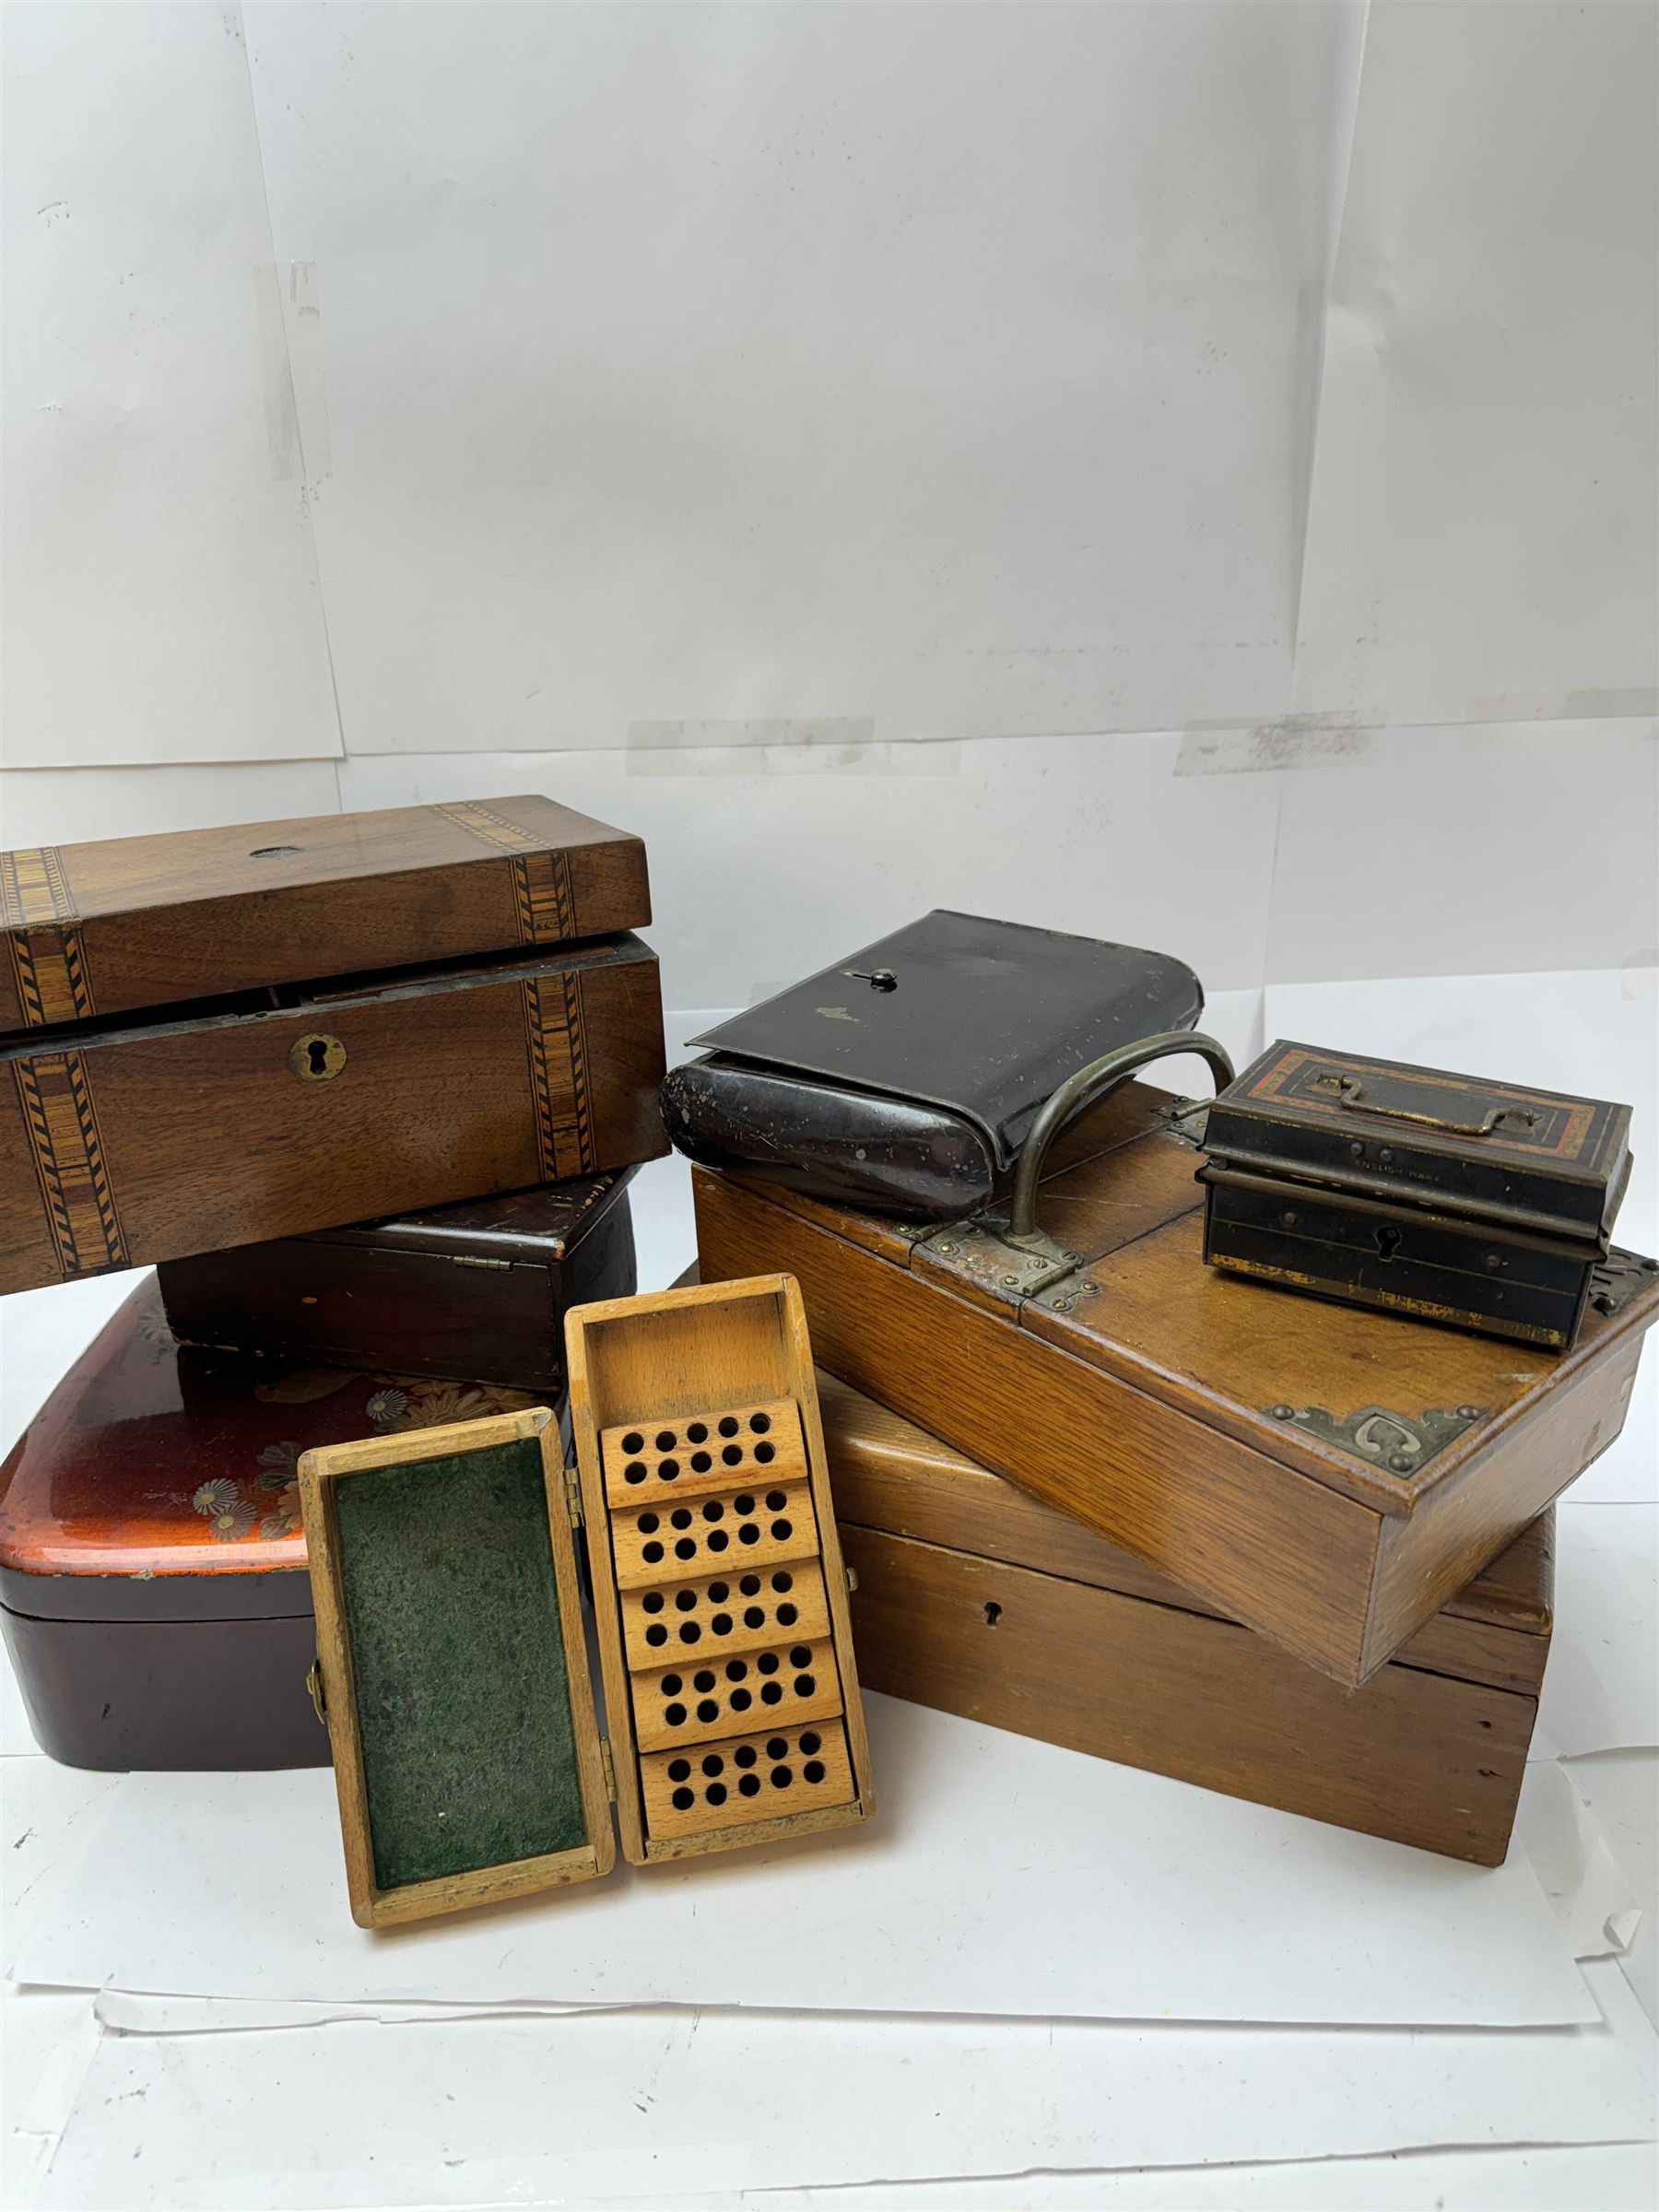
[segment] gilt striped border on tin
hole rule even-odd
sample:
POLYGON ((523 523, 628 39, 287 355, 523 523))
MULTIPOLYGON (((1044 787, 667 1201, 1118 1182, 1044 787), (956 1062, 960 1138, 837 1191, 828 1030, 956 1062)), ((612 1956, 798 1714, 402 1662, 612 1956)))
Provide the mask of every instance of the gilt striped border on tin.
POLYGON ((561 1180, 593 1170, 595 1156, 594 1140, 580 974, 569 971, 561 979, 528 981, 523 985, 530 1085, 536 1128, 538 1165, 543 1181, 561 1180))
POLYGON ((61 1272, 65 1277, 91 1275, 128 1265, 127 1253, 106 1166, 89 1082, 79 1052, 67 1051, 20 1058, 12 1063, 24 1124, 61 1272))
POLYGON ((0 853, 0 907, 24 1026, 33 1028, 89 1017, 96 1010, 79 931, 67 925, 78 919, 59 848, 40 848, 0 853))
POLYGON ((441 804, 433 808, 482 841, 515 855, 510 865, 521 941, 528 943, 566 941, 580 935, 568 855, 561 850, 547 851, 541 838, 493 809, 473 801, 441 804))

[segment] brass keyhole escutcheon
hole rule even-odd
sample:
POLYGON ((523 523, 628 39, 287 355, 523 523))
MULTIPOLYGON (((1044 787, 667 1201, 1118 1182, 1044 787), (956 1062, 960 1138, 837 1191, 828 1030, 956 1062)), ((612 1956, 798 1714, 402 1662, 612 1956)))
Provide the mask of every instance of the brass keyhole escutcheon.
POLYGON ((312 1033, 301 1037, 294 1042, 287 1057, 290 1070, 302 1082, 328 1081, 339 1073, 347 1060, 347 1049, 337 1037, 323 1033, 312 1033))

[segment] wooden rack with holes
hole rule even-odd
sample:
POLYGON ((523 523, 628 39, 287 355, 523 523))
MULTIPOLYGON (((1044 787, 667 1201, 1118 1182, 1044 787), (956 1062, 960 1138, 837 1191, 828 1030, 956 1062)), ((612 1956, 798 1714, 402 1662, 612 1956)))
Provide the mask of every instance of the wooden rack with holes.
POLYGON ((837 1828, 869 1817, 874 1799, 810 1352, 795 1283, 771 1277, 577 1308, 566 1319, 578 1469, 565 1469, 553 1415, 544 1409, 307 1452, 298 1470, 317 1629, 316 1702, 330 1730, 353 1916, 369 1927, 603 1877, 615 1862, 611 1798, 626 1857, 641 1864, 837 1828), (588 1674, 572 1531, 585 1521, 610 1736, 602 1738, 588 1674))
POLYGON ((852 1653, 844 1578, 829 1487, 811 1356, 798 1289, 791 1277, 772 1277, 585 1306, 566 1318, 571 1419, 592 1575, 624 1855, 647 1864, 817 1831, 867 1818, 873 1806, 868 1752, 852 1653))

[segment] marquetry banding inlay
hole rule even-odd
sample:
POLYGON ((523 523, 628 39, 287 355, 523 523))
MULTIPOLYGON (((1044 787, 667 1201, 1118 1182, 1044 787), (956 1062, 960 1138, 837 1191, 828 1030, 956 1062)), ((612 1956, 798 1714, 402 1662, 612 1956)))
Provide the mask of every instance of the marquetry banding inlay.
POLYGON ((89 1082, 80 1053, 67 1051, 18 1059, 12 1064, 25 1127, 61 1272, 66 1277, 95 1274, 128 1265, 127 1253, 105 1162, 89 1082))

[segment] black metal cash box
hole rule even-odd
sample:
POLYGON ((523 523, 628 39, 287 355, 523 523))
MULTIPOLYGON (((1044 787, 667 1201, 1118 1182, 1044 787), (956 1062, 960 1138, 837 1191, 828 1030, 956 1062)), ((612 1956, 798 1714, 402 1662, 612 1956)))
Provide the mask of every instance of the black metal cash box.
MULTIPOLYGON (((1208 1113, 1199 1180, 1206 1185, 1204 1258, 1215 1266, 1288 1288, 1564 1350, 1573 1342, 1597 1269, 1609 1261, 1611 1228, 1630 1177, 1630 1107, 1277 1041, 1217 1098, 1208 1113)), ((1614 1266, 1651 1271, 1654 1263, 1618 1254, 1614 1266)))

